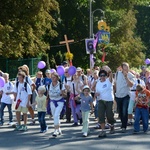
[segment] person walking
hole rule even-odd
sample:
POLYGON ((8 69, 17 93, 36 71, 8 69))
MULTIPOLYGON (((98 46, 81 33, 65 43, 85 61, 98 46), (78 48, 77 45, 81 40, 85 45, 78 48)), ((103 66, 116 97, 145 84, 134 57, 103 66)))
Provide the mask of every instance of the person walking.
POLYGON ((134 75, 130 72, 129 71, 129 64, 125 62, 123 63, 122 64, 122 71, 118 71, 116 74, 115 79, 115 86, 116 90, 114 91, 116 91, 115 95, 116 97, 117 107, 120 119, 121 119, 121 128, 123 133, 127 132, 126 131, 128 119, 128 107, 130 96, 129 97, 130 92, 130 88, 133 86, 134 80, 134 75))
POLYGON ((12 125, 13 123, 13 117, 12 106, 14 99, 13 91, 14 87, 14 86, 9 80, 9 75, 8 73, 4 73, 3 76, 5 80, 5 83, 3 88, 1 88, 1 92, 2 96, 1 101, 0 118, 0 126, 2 126, 4 122, 4 110, 6 106, 7 106, 9 114, 9 121, 8 125, 12 125))
POLYGON ((64 106, 64 101, 65 103, 64 97, 66 97, 67 93, 65 88, 64 85, 62 85, 59 81, 59 75, 57 73, 53 73, 51 76, 52 82, 50 85, 49 90, 48 88, 48 92, 47 103, 50 98, 50 106, 51 110, 54 120, 54 129, 55 129, 52 136, 57 137, 57 135, 61 135, 62 133, 60 127, 60 115, 62 110, 64 106))
POLYGON ((24 81, 26 74, 23 72, 19 72, 18 75, 18 82, 16 82, 14 89, 14 94, 16 103, 15 110, 16 108, 16 113, 17 125, 15 129, 16 130, 22 131, 26 131, 27 129, 27 114, 29 105, 31 108, 30 103, 30 101, 32 92, 31 87, 28 83, 24 82, 24 81), (24 125, 21 125, 20 116, 21 116, 21 112, 23 113, 23 117, 24 125))
POLYGON ((105 116, 107 120, 107 121, 110 125, 110 134, 113 134, 114 132, 114 124, 115 122, 113 110, 113 102, 114 98, 113 89, 113 77, 112 72, 109 72, 109 76, 108 74, 105 70, 101 70, 99 73, 99 75, 100 79, 97 81, 96 88, 95 96, 97 97, 98 103, 98 117, 101 128, 101 132, 100 132, 98 137, 104 137, 106 136, 105 125, 105 116))

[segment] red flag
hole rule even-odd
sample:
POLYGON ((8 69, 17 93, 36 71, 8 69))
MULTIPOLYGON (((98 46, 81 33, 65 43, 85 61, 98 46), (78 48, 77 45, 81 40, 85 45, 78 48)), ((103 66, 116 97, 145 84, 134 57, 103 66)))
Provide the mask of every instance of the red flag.
POLYGON ((70 66, 74 65, 72 64, 72 60, 69 60, 69 61, 70 66))
POLYGON ((104 48, 102 48, 103 54, 102 58, 102 62, 106 61, 105 60, 106 53, 104 48))

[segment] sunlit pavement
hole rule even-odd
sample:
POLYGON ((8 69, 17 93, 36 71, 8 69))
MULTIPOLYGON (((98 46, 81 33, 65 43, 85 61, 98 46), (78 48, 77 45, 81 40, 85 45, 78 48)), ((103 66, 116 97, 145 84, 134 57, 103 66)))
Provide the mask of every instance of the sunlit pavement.
MULTIPOLYGON (((8 116, 7 109, 6 107, 5 117, 5 121, 4 125, 0 127, 0 150, 31 150, 38 149, 47 150, 51 149, 58 150, 149 150, 150 142, 150 131, 146 134, 145 135, 142 131, 142 126, 141 128, 141 132, 135 135, 131 133, 134 131, 132 126, 128 127, 127 132, 125 133, 121 133, 120 124, 119 120, 117 118, 117 122, 115 125, 115 134, 109 134, 109 130, 107 130, 107 137, 105 138, 98 138, 99 130, 100 129, 94 129, 95 125, 96 127, 96 122, 95 122, 93 117, 90 117, 90 133, 88 137, 82 137, 82 135, 81 130, 82 126, 72 127, 72 123, 65 123, 65 119, 61 121, 61 127, 63 134, 55 138, 51 137, 54 130, 53 127, 53 120, 46 116, 46 121, 49 128, 49 130, 45 133, 39 133, 40 130, 38 122, 36 116, 36 124, 32 126, 28 125, 28 131, 25 132, 21 131, 16 131, 15 132, 13 127, 7 125, 8 121, 8 116)), ((28 123, 29 124, 30 122, 30 117, 28 123)))

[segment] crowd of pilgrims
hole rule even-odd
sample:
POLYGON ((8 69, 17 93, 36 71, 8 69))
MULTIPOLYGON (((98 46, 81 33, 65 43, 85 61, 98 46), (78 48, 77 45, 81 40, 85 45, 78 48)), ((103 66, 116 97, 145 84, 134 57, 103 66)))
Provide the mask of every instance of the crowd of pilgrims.
MULTIPOLYGON (((121 121, 121 132, 125 133, 128 125, 133 125, 133 134, 141 133, 140 124, 143 123, 143 132, 148 133, 149 110, 150 90, 150 73, 145 66, 142 66, 140 74, 130 69, 128 63, 124 62, 117 68, 115 73, 112 73, 111 69, 107 66, 103 66, 101 67, 95 66, 92 70, 88 69, 84 72, 83 68, 77 67, 76 72, 72 77, 68 72, 69 67, 67 62, 62 62, 65 69, 65 75, 59 76, 55 70, 52 71, 47 69, 44 76, 43 72, 39 71, 36 73, 36 77, 32 80, 29 74, 29 69, 27 65, 20 66, 18 69, 18 73, 14 83, 9 81, 9 74, 1 72, 1 76, 5 79, 5 86, 0 88, 1 99, 0 108, 0 125, 3 126, 5 122, 4 110, 7 105, 9 116, 9 120, 8 125, 12 125, 15 126, 15 131, 27 131, 27 115, 29 111, 31 119, 31 125, 35 125, 35 107, 38 115, 38 121, 40 125, 40 133, 44 133, 48 131, 48 127, 45 118, 47 114, 53 119, 54 125, 54 129, 52 136, 56 137, 62 134, 60 120, 66 118, 66 123, 70 123, 71 126, 75 126, 82 125, 82 133, 84 137, 87 137, 89 133, 89 119, 91 114, 95 117, 95 121, 97 121, 95 128, 100 129, 98 137, 106 137, 106 129, 110 129, 109 134, 115 134, 115 125, 116 121, 114 117, 114 113, 118 113, 118 117, 121 121), (12 105, 15 101, 15 115, 17 123, 14 123, 14 117, 12 107, 12 105)), ((51 132, 53 129, 49 129, 51 132)))

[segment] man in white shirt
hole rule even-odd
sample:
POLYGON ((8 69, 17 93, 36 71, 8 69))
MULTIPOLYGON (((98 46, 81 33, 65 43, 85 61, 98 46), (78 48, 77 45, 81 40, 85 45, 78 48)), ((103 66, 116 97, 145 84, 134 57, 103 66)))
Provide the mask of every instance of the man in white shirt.
POLYGON ((16 104, 16 117, 18 124, 19 125, 17 125, 15 130, 26 131, 27 129, 27 125, 26 127, 27 121, 27 117, 28 107, 30 106, 29 102, 30 102, 32 92, 31 87, 27 82, 24 82, 24 79, 26 75, 24 72, 19 72, 18 75, 18 80, 15 85, 14 92, 16 104), (21 125, 20 116, 22 111, 23 115, 24 125, 21 125), (20 100, 20 104, 19 102, 20 100))
POLYGON ((129 98, 130 90, 130 89, 133 85, 134 80, 133 82, 134 75, 133 74, 129 72, 129 64, 125 62, 123 63, 122 64, 122 71, 118 71, 116 74, 115 81, 116 93, 115 93, 117 105, 119 116, 121 120, 122 125, 121 126, 123 134, 125 132, 126 132, 127 123, 128 119, 128 107, 130 96, 129 98))
POLYGON ((1 101, 0 118, 1 119, 0 124, 2 126, 4 122, 4 117, 3 119, 4 115, 4 110, 6 106, 7 106, 9 114, 9 121, 8 125, 12 125, 13 121, 12 105, 13 101, 14 101, 13 88, 14 88, 13 84, 9 81, 9 75, 8 73, 4 73, 3 76, 5 80, 5 83, 4 87, 1 88, 1 92, 2 96, 1 101))

